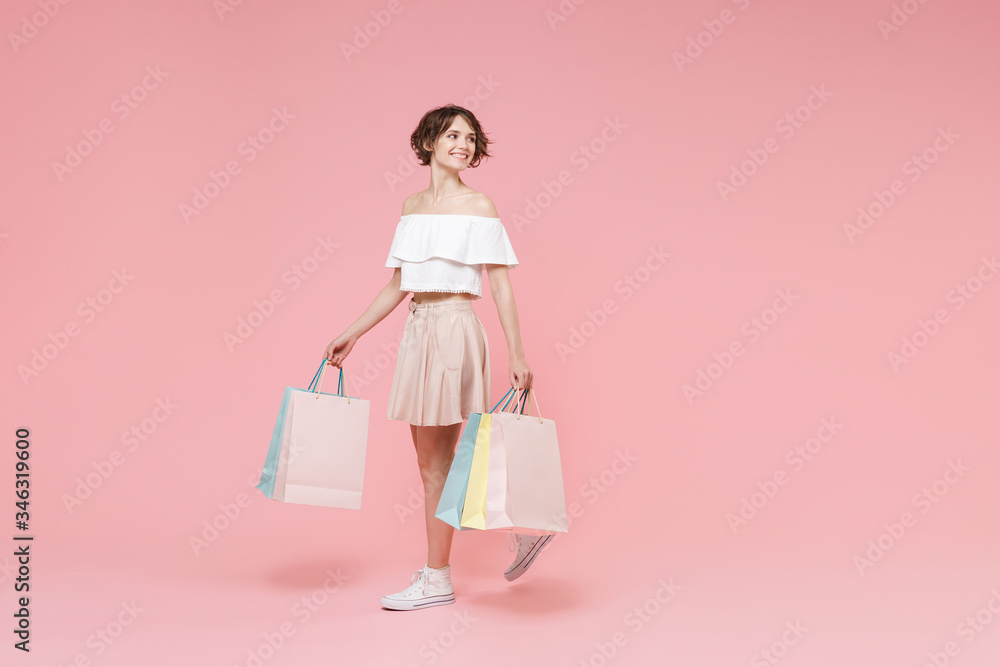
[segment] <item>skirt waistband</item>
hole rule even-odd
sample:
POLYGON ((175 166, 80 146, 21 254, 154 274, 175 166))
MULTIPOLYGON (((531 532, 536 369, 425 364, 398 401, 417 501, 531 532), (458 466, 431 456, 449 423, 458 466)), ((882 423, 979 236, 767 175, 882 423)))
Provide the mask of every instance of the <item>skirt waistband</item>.
POLYGON ((462 310, 472 310, 472 299, 456 299, 418 303, 411 298, 409 304, 409 310, 412 314, 417 311, 462 310))

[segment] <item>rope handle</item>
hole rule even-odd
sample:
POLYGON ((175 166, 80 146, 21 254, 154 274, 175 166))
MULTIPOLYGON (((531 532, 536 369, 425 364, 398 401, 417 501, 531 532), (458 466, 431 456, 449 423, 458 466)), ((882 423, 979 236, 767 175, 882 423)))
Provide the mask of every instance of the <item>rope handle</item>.
MULTIPOLYGON (((497 410, 497 406, 503 403, 503 405, 500 409, 500 412, 507 411, 508 406, 512 409, 508 412, 512 414, 516 412, 518 403, 521 399, 521 397, 517 397, 517 388, 511 387, 490 412, 492 413, 497 410)), ((523 413, 523 404, 521 409, 523 413)))
MULTIPOLYGON (((329 360, 324 358, 321 363, 307 389, 309 391, 313 391, 315 386, 315 392, 317 400, 319 398, 326 368, 329 364, 329 360)), ((348 404, 350 404, 350 396, 346 395, 343 370, 341 366, 339 369, 339 374, 337 390, 337 395, 347 398, 348 404)))
MULTIPOLYGON (((524 409, 527 403, 527 394, 531 393, 533 399, 538 413, 540 423, 543 423, 543 420, 540 409, 538 405, 536 392, 532 391, 534 387, 529 387, 528 389, 522 390, 522 398, 524 399, 522 402, 521 410, 517 415, 516 419, 519 420, 520 416, 524 414, 524 409)), ((528 406, 528 414, 530 417, 530 406, 528 406)))

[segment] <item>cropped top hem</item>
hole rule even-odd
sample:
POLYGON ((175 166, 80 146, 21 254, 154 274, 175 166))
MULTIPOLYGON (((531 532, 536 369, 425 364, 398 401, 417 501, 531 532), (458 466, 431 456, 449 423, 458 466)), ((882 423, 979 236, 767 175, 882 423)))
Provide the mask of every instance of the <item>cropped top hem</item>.
POLYGON ((401 269, 400 289, 406 291, 432 291, 467 292, 481 299, 482 271, 487 264, 502 265, 513 268, 519 264, 505 229, 499 218, 459 214, 409 214, 401 216, 384 266, 401 269))
POLYGON ((401 286, 401 290, 409 292, 428 292, 451 293, 467 293, 472 295, 472 300, 481 299, 482 297, 481 293, 469 291, 466 287, 457 287, 449 288, 436 286, 432 287, 414 285, 404 290, 401 286))

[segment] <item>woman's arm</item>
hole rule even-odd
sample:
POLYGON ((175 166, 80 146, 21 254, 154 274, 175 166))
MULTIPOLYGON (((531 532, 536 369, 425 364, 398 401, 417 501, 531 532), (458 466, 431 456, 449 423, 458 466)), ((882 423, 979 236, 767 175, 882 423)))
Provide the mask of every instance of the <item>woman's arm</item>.
POLYGON ((486 264, 486 269, 491 291, 508 345, 509 355, 509 380, 512 386, 524 389, 530 388, 532 383, 532 373, 526 361, 520 335, 518 314, 511 284, 509 278, 507 265, 498 264, 486 264))
POLYGON ((406 298, 409 292, 400 291, 401 269, 396 267, 390 280, 376 296, 372 302, 357 320, 353 323, 339 336, 327 346, 324 357, 330 360, 333 365, 339 368, 357 341, 364 334, 372 328, 392 311, 406 298))

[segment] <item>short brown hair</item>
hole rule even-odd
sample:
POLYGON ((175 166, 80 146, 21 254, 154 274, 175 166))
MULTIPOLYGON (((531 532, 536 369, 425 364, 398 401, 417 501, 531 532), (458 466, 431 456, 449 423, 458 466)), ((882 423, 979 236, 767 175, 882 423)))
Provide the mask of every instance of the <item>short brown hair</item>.
POLYGON ((487 146, 492 142, 488 139, 476 117, 467 109, 454 105, 446 105, 426 112, 411 136, 410 145, 416 154, 421 165, 429 165, 432 152, 427 150, 423 145, 427 144, 434 145, 439 137, 449 128, 455 116, 462 115, 475 133, 475 152, 469 164, 470 169, 478 166, 482 158, 487 158, 491 157, 487 150, 487 146))

